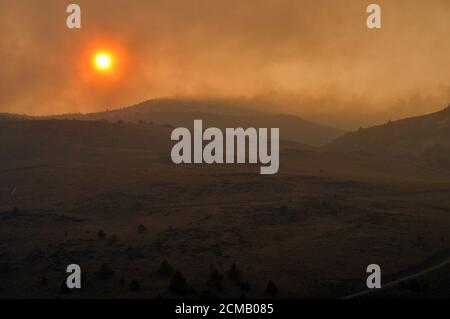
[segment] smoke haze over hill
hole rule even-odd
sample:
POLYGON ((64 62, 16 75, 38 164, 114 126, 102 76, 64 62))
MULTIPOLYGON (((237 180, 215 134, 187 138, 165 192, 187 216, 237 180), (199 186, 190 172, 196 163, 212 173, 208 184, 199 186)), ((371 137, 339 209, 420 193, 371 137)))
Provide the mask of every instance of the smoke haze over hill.
POLYGON ((36 114, 52 114, 70 112, 91 112, 120 107, 159 97, 222 98, 261 98, 276 112, 287 112, 326 124, 346 128, 376 124, 386 120, 431 112, 447 104, 450 97, 449 55, 450 5, 449 1, 378 1, 383 11, 383 29, 375 31, 365 28, 367 1, 356 0, 346 1, 345 6, 336 1, 307 1, 273 0, 213 2, 204 0, 188 1, 124 1, 120 0, 78 1, 82 9, 83 29, 74 31, 65 27, 66 3, 54 0, 42 2, 5 0, 0 3, 0 27, 3 33, 0 43, 0 112, 36 114), (97 44, 122 48, 128 62, 122 77, 106 84, 85 77, 79 69, 86 51, 97 44))

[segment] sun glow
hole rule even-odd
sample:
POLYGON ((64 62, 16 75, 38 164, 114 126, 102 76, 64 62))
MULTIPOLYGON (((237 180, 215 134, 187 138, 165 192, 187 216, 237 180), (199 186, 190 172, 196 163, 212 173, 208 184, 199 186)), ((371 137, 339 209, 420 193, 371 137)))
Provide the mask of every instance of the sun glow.
POLYGON ((105 90, 113 90, 117 88, 117 85, 122 84, 130 67, 130 61, 128 52, 123 45, 112 40, 104 40, 92 39, 82 46, 86 47, 81 51, 77 60, 77 70, 81 78, 90 86, 94 86, 98 89, 105 90))
POLYGON ((94 55, 94 67, 99 71, 106 72, 112 70, 113 66, 113 59, 111 54, 106 52, 99 52, 94 55))

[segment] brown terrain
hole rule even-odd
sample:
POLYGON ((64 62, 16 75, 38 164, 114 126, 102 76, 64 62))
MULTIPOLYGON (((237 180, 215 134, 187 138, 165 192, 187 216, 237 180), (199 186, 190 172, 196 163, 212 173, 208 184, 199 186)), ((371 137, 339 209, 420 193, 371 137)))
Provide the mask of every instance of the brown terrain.
MULTIPOLYGON (((280 173, 274 176, 259 176, 259 166, 243 165, 175 165, 170 162, 170 126, 136 121, 64 120, 22 120, 9 116, 0 123, 0 297, 17 298, 157 298, 173 298, 185 294, 169 289, 174 270, 181 272, 187 281, 186 294, 189 298, 209 297, 250 298, 275 296, 279 298, 339 298, 365 289, 367 264, 380 264, 386 282, 418 271, 448 258, 450 250, 450 173, 440 152, 436 163, 431 152, 411 150, 416 155, 409 157, 384 150, 382 136, 394 144, 390 128, 403 138, 405 150, 429 137, 428 142, 448 136, 449 122, 442 119, 447 109, 438 118, 443 124, 439 135, 426 131, 416 135, 403 133, 423 129, 416 123, 399 122, 387 124, 386 129, 375 128, 349 134, 324 147, 308 146, 291 140, 282 142, 280 173), (79 264, 83 272, 83 290, 68 292, 60 287, 66 277, 66 266, 73 263, 79 264), (173 273, 157 274, 164 259, 170 264, 173 273), (237 265, 241 279, 229 278, 228 271, 233 264, 237 265), (278 288, 267 291, 269 280, 278 288), (370 148, 365 140, 369 138, 376 147, 370 148)), ((423 277, 413 284, 403 284, 399 291, 386 291, 387 296, 406 297, 416 296, 448 298, 449 267, 440 270, 444 282, 436 284, 436 273, 427 274, 432 282, 424 293, 423 277)))

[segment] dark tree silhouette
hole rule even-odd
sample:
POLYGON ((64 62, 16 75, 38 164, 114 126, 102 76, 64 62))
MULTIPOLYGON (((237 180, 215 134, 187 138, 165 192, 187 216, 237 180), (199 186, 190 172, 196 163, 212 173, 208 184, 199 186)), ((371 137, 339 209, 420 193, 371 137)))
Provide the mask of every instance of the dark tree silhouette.
POLYGON ((99 230, 98 233, 98 237, 101 241, 102 240, 106 239, 106 234, 103 230, 99 230))
POLYGON ((140 284, 137 280, 133 280, 130 284, 130 290, 134 292, 140 292, 142 289, 140 284))
POLYGON ((146 228, 145 226, 141 224, 141 225, 138 226, 138 233, 141 234, 145 233, 146 232, 146 228))
POLYGON ((186 280, 184 276, 181 272, 176 272, 173 277, 170 283, 170 291, 178 295, 185 295, 188 293, 189 287, 186 280))
POLYGON ((0 272, 1 274, 5 274, 10 272, 12 271, 12 267, 10 263, 6 262, 2 263, 4 264, 1 264, 0 268, 0 272))
POLYGON ((97 279, 102 280, 108 280, 112 278, 114 274, 114 272, 107 264, 103 264, 99 270, 95 274, 97 279))
POLYGON ((218 297, 216 293, 211 291, 212 290, 208 290, 201 292, 199 298, 203 300, 214 300, 218 299, 218 297))
POLYGON ((239 283, 241 279, 241 273, 239 269, 238 268, 235 263, 233 263, 230 268, 228 272, 228 278, 231 280, 237 282, 235 283, 239 283))
POLYGON ((207 283, 207 286, 210 288, 214 288, 220 291, 223 289, 224 276, 216 270, 214 270, 211 274, 209 279, 207 283))
POLYGON ((251 287, 250 283, 246 282, 241 282, 239 285, 240 289, 244 292, 248 293, 251 289, 251 287))
POLYGON ((60 287, 61 288, 61 292, 65 293, 66 294, 70 293, 71 291, 72 290, 67 287, 67 283, 66 280, 63 280, 60 287))
POLYGON ((270 296, 274 298, 277 294, 278 293, 278 289, 276 285, 271 281, 269 281, 266 289, 266 293, 270 296))
POLYGON ((48 279, 46 275, 42 275, 40 282, 40 285, 43 286, 47 286, 48 284, 48 279))
POLYGON ((164 260, 161 264, 157 272, 160 277, 167 277, 171 275, 173 271, 172 267, 170 265, 167 261, 168 260, 164 260))
POLYGON ((108 246, 109 244, 110 246, 115 244, 118 240, 118 239, 117 235, 113 235, 109 238, 108 242, 108 246))

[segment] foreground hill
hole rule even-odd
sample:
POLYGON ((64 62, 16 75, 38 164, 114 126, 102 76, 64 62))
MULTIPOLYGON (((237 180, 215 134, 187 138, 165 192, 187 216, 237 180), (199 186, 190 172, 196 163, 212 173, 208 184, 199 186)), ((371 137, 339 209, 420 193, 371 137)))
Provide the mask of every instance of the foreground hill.
MULTIPOLYGON (((123 152, 129 156, 139 158, 144 153, 150 155, 151 161, 169 163, 171 147, 175 144, 170 139, 172 127, 165 125, 149 123, 134 123, 99 121, 90 120, 86 121, 78 120, 10 120, 0 122, 0 144, 3 151, 0 154, 0 160, 6 165, 19 166, 22 161, 58 160, 58 162, 83 161, 123 152)), ((280 151, 281 173, 290 174, 308 174, 330 175, 349 178, 404 180, 446 181, 449 177, 436 172, 432 169, 423 168, 418 171, 416 166, 401 160, 394 160, 388 161, 365 154, 347 154, 340 152, 334 152, 324 148, 318 148, 291 141, 281 140, 280 151)), ((258 165, 254 166, 250 171, 254 172, 258 165)), ((229 169, 233 167, 239 167, 243 165, 233 165, 229 169)), ((113 161, 118 159, 112 156, 113 161)))
POLYGON ((221 128, 232 127, 276 127, 280 128, 282 139, 317 146, 323 145, 343 134, 341 130, 312 123, 295 116, 267 113, 256 110, 256 106, 243 105, 238 103, 217 101, 193 101, 171 100, 151 100, 140 104, 121 109, 104 112, 85 114, 74 114, 62 115, 54 118, 89 120, 105 120, 113 122, 119 121, 132 122, 150 122, 160 124, 168 124, 177 127, 192 127, 194 119, 202 119, 206 126, 213 126, 221 128))
POLYGON ((160 296, 165 299, 180 297, 171 287, 171 276, 163 277, 157 272, 163 259, 185 277, 190 288, 188 297, 194 299, 214 293, 223 298, 238 298, 244 294, 250 298, 265 298, 268 281, 274 282, 279 290, 277 298, 342 297, 366 288, 366 266, 375 261, 381 265, 385 279, 402 277, 431 258, 437 264, 450 245, 450 174, 395 159, 387 161, 362 154, 343 154, 281 141, 280 173, 272 176, 259 175, 259 165, 175 165, 168 159, 171 143, 169 139, 171 128, 147 123, 112 123, 105 121, 49 120, 34 121, 25 120, 0 122, 0 298, 153 298, 160 296), (86 283, 84 288, 67 294, 60 284, 66 280, 66 266, 72 263, 81 265, 86 283), (234 263, 241 272, 242 286, 228 279, 227 272, 234 263), (222 290, 208 284, 215 269, 224 277, 222 290))
POLYGON ((91 148, 99 151, 110 149, 132 149, 153 150, 161 152, 169 149, 169 144, 170 128, 163 126, 142 123, 138 124, 115 123, 68 120, 12 120, 0 122, 0 144, 3 150, 0 154, 0 161, 11 160, 13 161, 45 157, 62 158, 66 160, 71 160, 73 155, 82 154, 91 148))
POLYGON ((444 169, 450 169, 450 106, 442 111, 423 116, 405 119, 400 121, 390 122, 384 125, 363 129, 350 133, 338 138, 327 146, 328 149, 336 151, 351 153, 362 153, 376 156, 401 158, 444 169))

